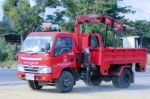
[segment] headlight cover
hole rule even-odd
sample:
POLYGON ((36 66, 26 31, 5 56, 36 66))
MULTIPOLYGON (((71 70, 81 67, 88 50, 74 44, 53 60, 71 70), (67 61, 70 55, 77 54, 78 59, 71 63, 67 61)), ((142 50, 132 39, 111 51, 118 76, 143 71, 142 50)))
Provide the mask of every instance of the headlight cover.
POLYGON ((21 72, 24 72, 25 71, 23 66, 18 64, 17 66, 17 70, 21 72))
POLYGON ((41 66, 39 69, 38 73, 46 73, 44 74, 48 73, 51 73, 51 67, 45 66, 41 66))

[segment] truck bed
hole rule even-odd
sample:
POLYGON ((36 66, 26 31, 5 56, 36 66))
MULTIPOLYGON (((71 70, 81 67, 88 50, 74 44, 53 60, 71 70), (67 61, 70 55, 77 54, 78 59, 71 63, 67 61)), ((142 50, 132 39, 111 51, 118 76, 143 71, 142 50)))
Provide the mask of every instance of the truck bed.
POLYGON ((135 64, 139 65, 140 70, 137 71, 144 72, 146 68, 147 51, 147 50, 143 48, 137 49, 133 49, 117 48, 112 48, 108 47, 106 48, 94 49, 90 49, 91 55, 91 63, 101 67, 101 72, 105 75, 109 74, 108 73, 108 69, 113 65, 113 66, 118 65, 126 65, 135 63, 135 64), (96 57, 98 58, 93 58, 96 57))

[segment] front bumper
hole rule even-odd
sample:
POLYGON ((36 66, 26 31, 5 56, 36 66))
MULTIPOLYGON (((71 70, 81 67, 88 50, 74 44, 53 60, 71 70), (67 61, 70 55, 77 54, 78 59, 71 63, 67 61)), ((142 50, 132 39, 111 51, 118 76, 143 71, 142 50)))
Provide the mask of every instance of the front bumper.
MULTIPOLYGON (((42 82, 52 82, 52 74, 44 74, 34 73, 30 73, 34 75, 34 80, 42 82)), ((24 72, 17 72, 17 75, 19 79, 23 80, 27 80, 25 76, 27 74, 24 72)))

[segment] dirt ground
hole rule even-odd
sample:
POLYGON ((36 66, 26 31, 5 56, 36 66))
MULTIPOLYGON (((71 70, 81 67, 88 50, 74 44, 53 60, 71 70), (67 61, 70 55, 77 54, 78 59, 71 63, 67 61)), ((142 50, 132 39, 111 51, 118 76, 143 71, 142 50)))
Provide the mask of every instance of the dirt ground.
MULTIPOLYGON (((57 93, 57 90, 56 92, 55 87, 44 87, 42 90, 38 91, 34 91, 29 88, 28 88, 27 84, 14 85, 4 86, 0 86, 0 99, 150 99, 150 87, 149 82, 140 80, 141 79, 137 79, 137 81, 140 83, 136 83, 132 85, 131 86, 131 87, 127 89, 117 89, 112 86, 111 83, 102 83, 102 85, 98 87, 90 87, 86 85, 81 82, 78 82, 76 86, 74 88, 72 92, 68 93, 57 93), (142 85, 140 82, 143 82, 142 85)), ((150 77, 145 78, 148 79, 150 79, 150 77)))

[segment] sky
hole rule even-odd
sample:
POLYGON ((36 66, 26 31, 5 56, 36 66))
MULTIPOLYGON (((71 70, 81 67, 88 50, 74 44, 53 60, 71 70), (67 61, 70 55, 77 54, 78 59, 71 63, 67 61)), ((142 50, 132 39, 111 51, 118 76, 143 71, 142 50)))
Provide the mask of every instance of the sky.
MULTIPOLYGON (((120 2, 120 5, 123 6, 131 6, 134 11, 136 11, 136 13, 134 14, 127 14, 126 17, 127 18, 131 20, 149 20, 150 22, 150 5, 149 7, 150 3, 150 0, 123 0, 123 2, 120 2)), ((4 0, 0 0, 0 20, 2 20, 3 16, 3 12, 2 7, 4 0)), ((30 0, 31 7, 32 6, 36 5, 35 4, 34 0, 30 0)))
POLYGON ((0 0, 0 20, 2 20, 3 16, 3 12, 2 8, 3 2, 5 0, 0 0))
POLYGON ((150 22, 150 5, 149 7, 150 3, 150 0, 123 0, 125 1, 121 2, 121 5, 126 6, 131 6, 134 11, 136 11, 136 13, 134 14, 130 14, 126 15, 126 18, 128 18, 132 20, 141 20, 139 19, 149 20, 150 22))

